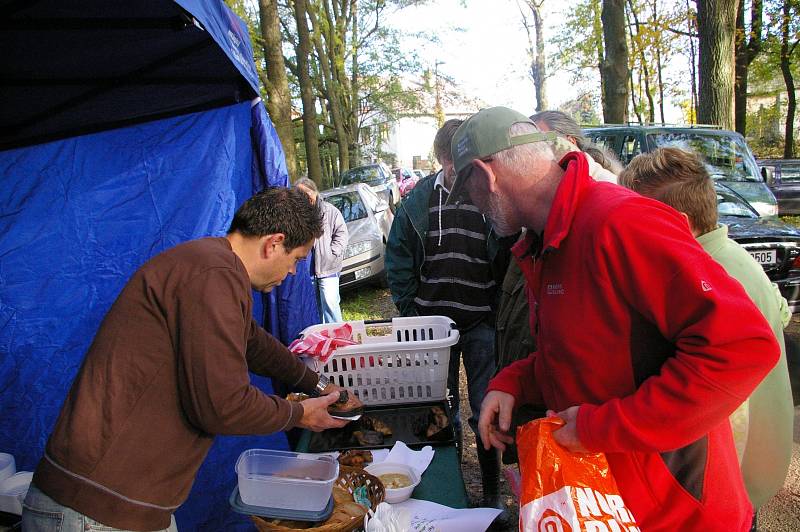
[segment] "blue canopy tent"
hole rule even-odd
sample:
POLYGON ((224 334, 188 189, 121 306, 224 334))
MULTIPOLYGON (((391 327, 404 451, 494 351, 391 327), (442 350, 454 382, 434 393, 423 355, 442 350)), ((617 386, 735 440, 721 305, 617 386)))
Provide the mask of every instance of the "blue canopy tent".
MULTIPOLYGON (((3 186, 0 190, 0 452, 12 452, 21 471, 35 468, 72 380, 102 318, 133 271, 152 256, 187 239, 224 234, 239 204, 266 185, 286 185, 288 180, 282 148, 259 96, 258 80, 246 27, 220 0, 84 0, 80 2, 40 1, 0 1, 0 174, 3 186)), ((236 482, 233 466, 241 450, 255 447, 286 448, 284 435, 218 438, 198 476, 189 499, 176 514, 181 530, 226 530, 252 528, 247 519, 230 511, 226 500, 236 482)), ((258 305, 256 318, 284 342, 318 319, 307 265, 301 265, 296 275, 258 305)), ((256 384, 269 393, 270 383, 254 376, 256 384)))

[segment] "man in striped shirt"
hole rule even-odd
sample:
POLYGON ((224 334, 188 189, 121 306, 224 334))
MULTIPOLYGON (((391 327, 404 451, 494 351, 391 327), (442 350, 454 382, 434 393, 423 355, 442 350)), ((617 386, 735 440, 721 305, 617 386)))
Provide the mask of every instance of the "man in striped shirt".
MULTIPOLYGON (((458 376, 461 357, 467 374, 468 396, 472 413, 468 422, 476 436, 481 403, 489 380, 495 370, 494 337, 498 289, 509 260, 509 245, 501 245, 489 222, 470 201, 445 205, 455 176, 450 150, 451 138, 462 121, 454 119, 446 122, 437 133, 434 142, 434 152, 443 170, 420 181, 398 207, 386 250, 387 278, 394 302, 402 316, 431 315, 444 315, 454 320, 460 332, 460 342, 452 348, 449 366, 448 387, 453 395, 453 410, 458 424, 458 376)), ((483 506, 499 507, 499 461, 494 449, 486 451, 480 443, 477 447, 483 482, 483 506)))

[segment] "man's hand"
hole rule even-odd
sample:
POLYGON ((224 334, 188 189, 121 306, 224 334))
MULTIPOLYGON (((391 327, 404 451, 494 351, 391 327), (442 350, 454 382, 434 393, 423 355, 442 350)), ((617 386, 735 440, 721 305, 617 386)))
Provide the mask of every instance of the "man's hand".
POLYGON ((334 418, 327 412, 327 407, 336 402, 339 398, 339 390, 316 398, 305 399, 302 403, 304 411, 303 415, 297 426, 319 432, 328 428, 340 428, 345 426, 350 421, 334 418))
POLYGON ((577 427, 577 417, 580 406, 573 406, 556 414, 551 410, 547 410, 547 417, 559 417, 566 423, 552 433, 553 437, 557 443, 571 452, 586 453, 590 452, 582 445, 578 436, 577 427))
POLYGON ((489 450, 492 446, 504 451, 507 444, 513 443, 514 439, 508 432, 510 428, 515 399, 511 394, 494 390, 486 394, 481 406, 479 424, 479 433, 485 449, 489 450))

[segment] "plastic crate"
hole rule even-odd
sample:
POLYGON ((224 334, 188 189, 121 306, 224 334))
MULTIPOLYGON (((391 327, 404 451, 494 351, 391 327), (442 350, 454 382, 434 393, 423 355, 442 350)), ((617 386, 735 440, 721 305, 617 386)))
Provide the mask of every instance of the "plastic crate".
MULTIPOLYGON (((394 318, 390 321, 356 321, 348 322, 353 329, 353 336, 360 344, 338 348, 323 366, 316 357, 303 357, 306 363, 314 370, 331 378, 335 384, 353 391, 365 405, 380 405, 402 403, 416 403, 446 399, 448 369, 451 347, 459 341, 459 333, 453 321, 443 316, 424 316, 418 317, 394 318)), ((331 323, 311 326, 300 332, 301 337, 311 334, 340 327, 344 323, 331 323)))

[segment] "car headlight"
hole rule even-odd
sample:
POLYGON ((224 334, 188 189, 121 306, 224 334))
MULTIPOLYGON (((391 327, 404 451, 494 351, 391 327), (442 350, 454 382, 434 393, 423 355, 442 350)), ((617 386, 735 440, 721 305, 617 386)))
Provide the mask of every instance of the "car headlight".
POLYGON ((751 202, 752 207, 762 216, 778 216, 778 208, 777 204, 773 204, 765 202, 751 202))
POLYGON ((353 256, 369 252, 369 251, 375 247, 377 243, 374 241, 368 240, 349 244, 345 250, 344 259, 347 259, 353 256))

